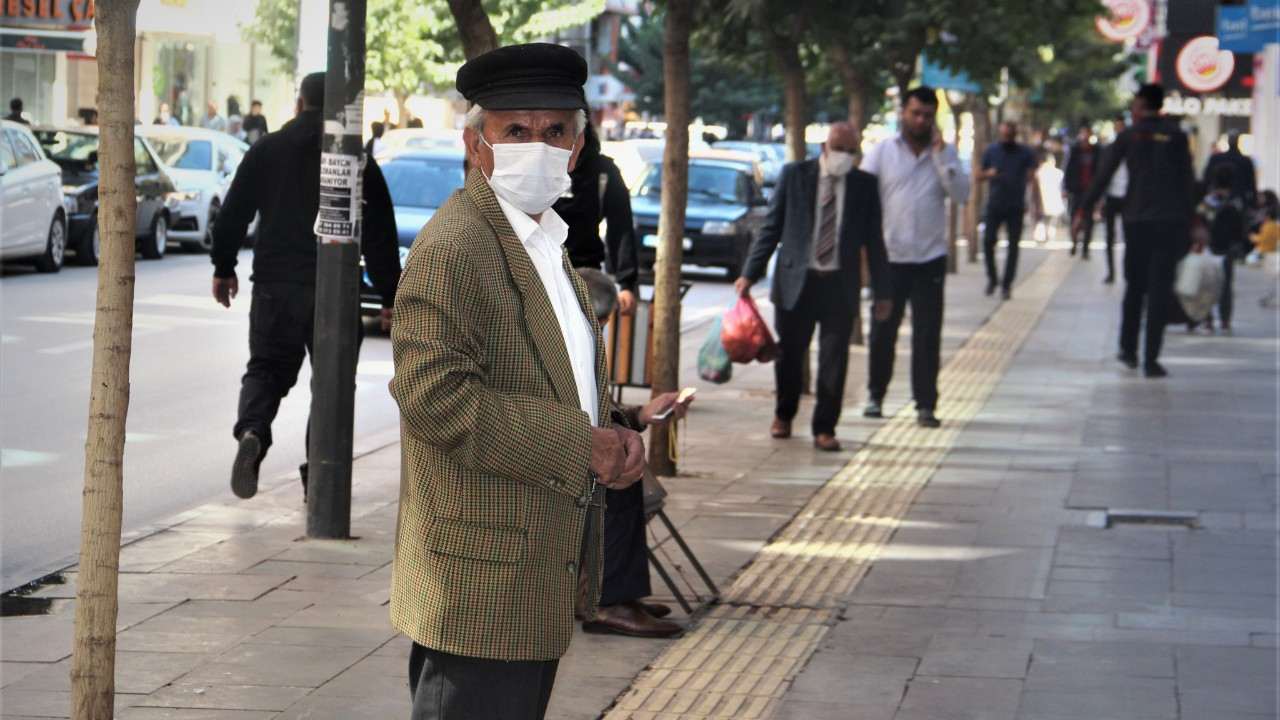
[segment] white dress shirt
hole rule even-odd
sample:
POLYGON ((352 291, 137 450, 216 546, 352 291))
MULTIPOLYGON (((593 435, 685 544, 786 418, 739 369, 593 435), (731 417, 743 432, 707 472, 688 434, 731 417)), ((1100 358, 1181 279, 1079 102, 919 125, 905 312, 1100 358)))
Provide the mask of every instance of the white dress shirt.
POLYGON ((833 175, 828 171, 825 153, 819 155, 819 169, 818 182, 815 203, 814 228, 810 251, 809 264, 810 269, 828 271, 839 269, 840 235, 843 219, 843 205, 845 198, 845 175, 833 175), (820 240, 822 199, 829 190, 835 193, 836 228, 836 241, 835 252, 829 263, 824 265, 818 260, 817 253, 820 240))
POLYGON ((939 152, 927 147, 918 157, 900 134, 876 144, 862 161, 861 169, 878 177, 883 216, 884 239, 890 263, 924 263, 947 254, 946 223, 944 215, 944 201, 949 195, 954 203, 967 202, 970 185, 954 146, 948 144, 939 152))
POLYGON ((550 208, 542 214, 540 223, 498 196, 497 201, 515 233, 526 249, 556 315, 571 365, 581 408, 590 418, 592 426, 599 426, 595 337, 590 323, 583 311, 573 286, 566 272, 563 245, 567 237, 568 225, 550 208))

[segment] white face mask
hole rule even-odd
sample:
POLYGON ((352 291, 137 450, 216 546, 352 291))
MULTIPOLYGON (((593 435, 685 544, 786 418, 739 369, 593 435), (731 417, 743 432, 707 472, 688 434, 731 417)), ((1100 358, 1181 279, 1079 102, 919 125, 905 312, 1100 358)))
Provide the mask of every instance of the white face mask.
POLYGON ((853 167, 855 158, 853 153, 829 149, 828 148, 826 158, 826 168, 829 175, 841 176, 849 173, 853 167))
POLYGON ((546 211, 562 195, 572 186, 567 167, 573 151, 554 147, 542 142, 489 144, 481 134, 480 140, 492 150, 494 158, 493 174, 487 179, 495 194, 527 214, 536 215, 546 211))

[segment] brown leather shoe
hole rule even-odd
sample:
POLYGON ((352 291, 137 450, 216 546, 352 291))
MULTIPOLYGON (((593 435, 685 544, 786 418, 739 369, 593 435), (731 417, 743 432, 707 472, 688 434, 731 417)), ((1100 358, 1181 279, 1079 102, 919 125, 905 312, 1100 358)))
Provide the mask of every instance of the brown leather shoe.
POLYGON ((841 450, 841 445, 834 435, 830 434, 820 433, 815 436, 813 443, 815 448, 821 451, 830 452, 835 452, 841 450))
POLYGON ((790 421, 775 418, 771 424, 770 433, 773 438, 789 438, 792 434, 790 421))
POLYGON ((643 610, 654 618, 662 618, 670 615, 672 611, 671 607, 665 604, 653 602, 637 601, 643 610))
POLYGON ((654 618, 645 611, 640 603, 630 602, 606 606, 601 606, 594 620, 583 622, 583 630, 588 633, 599 634, 619 634, 636 637, 651 638, 666 638, 677 637, 683 633, 683 627, 673 622, 654 618))

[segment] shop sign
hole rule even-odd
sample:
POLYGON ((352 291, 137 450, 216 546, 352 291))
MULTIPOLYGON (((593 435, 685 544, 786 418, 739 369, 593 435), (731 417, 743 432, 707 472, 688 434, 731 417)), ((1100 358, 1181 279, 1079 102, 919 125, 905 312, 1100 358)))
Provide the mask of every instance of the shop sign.
POLYGON ((1249 6, 1222 6, 1218 8, 1216 31, 1220 49, 1241 53, 1252 53, 1261 52, 1267 44, 1280 42, 1280 0, 1255 0, 1249 6))
POLYGON ((1095 26, 1102 35, 1109 40, 1120 42, 1138 38, 1150 26, 1152 14, 1148 0, 1104 0, 1104 4, 1108 10, 1108 15, 1095 18, 1095 26))
POLYGON ((1253 98, 1198 97, 1192 96, 1184 96, 1177 92, 1173 92, 1166 96, 1162 110, 1168 114, 1186 116, 1211 115, 1235 117, 1251 117, 1253 110, 1253 98))
POLYGON ((1190 90, 1200 93, 1211 92, 1217 90, 1227 83, 1235 69, 1234 55, 1229 51, 1219 49, 1217 37, 1201 36, 1188 41, 1179 52, 1175 64, 1177 75, 1182 84, 1190 90))
POLYGON ((94 0, 0 0, 0 20, 5 25, 20 24, 27 25, 66 26, 91 24, 95 16, 94 0))
POLYGON ((56 53, 60 52, 79 53, 86 53, 86 33, 82 32, 33 31, 29 32, 14 31, 6 29, 0 33, 0 49, 39 53, 56 53))

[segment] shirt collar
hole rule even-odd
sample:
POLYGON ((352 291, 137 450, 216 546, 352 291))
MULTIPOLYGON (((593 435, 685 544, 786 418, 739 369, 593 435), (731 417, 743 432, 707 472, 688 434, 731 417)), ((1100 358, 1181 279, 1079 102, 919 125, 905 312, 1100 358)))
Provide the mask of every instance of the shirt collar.
POLYGON ((546 237, 556 247, 562 246, 567 239, 568 227, 561 217, 553 210, 549 209, 542 214, 541 222, 535 221, 527 214, 506 201, 502 198, 495 195, 499 205, 516 235, 526 247, 530 246, 534 240, 536 231, 541 230, 546 237))

